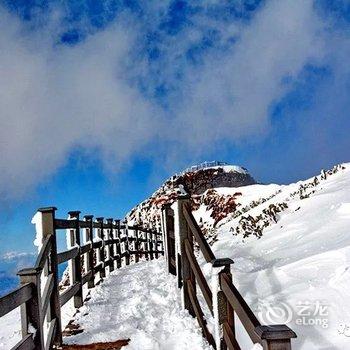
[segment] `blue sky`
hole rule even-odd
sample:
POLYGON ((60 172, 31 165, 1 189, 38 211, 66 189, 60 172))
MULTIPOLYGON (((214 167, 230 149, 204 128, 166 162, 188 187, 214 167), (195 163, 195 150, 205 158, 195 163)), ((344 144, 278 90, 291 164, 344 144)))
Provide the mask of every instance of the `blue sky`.
POLYGON ((189 165, 206 160, 221 160, 247 167, 258 181, 286 183, 314 175, 321 169, 349 160, 350 102, 350 2, 342 0, 228 1, 122 1, 108 0, 32 1, 8 0, 0 2, 0 186, 1 203, 0 254, 11 251, 33 251, 32 241, 34 232, 30 220, 37 207, 54 205, 59 208, 58 215, 64 217, 67 211, 76 209, 99 216, 121 217, 134 205, 149 195, 170 175, 189 165))

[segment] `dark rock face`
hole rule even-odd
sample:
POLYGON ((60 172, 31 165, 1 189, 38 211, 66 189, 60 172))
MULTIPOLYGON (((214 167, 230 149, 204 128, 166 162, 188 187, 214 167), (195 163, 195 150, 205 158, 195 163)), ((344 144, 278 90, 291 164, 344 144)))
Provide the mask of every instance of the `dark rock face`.
POLYGON ((238 187, 256 184, 256 182, 252 176, 248 173, 243 173, 235 171, 226 171, 222 168, 209 168, 206 169, 190 172, 185 173, 179 176, 174 179, 174 183, 178 185, 182 184, 187 192, 192 195, 195 194, 201 194, 209 189, 223 187, 238 187))

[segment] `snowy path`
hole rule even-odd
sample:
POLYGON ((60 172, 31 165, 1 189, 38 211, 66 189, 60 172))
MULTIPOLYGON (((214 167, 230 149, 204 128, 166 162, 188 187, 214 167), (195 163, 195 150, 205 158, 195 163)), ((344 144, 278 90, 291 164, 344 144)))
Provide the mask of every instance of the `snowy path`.
POLYGON ((176 281, 175 277, 166 273, 164 258, 150 262, 143 262, 125 267, 112 273, 102 284, 91 290, 91 299, 87 301, 75 318, 76 322, 84 329, 83 333, 70 337, 65 338, 65 343, 84 344, 98 342, 115 341, 119 339, 132 339, 125 349, 130 350, 158 350, 162 349, 170 350, 174 349, 183 350, 207 350, 212 349, 202 337, 200 328, 197 323, 187 312, 182 310, 179 291, 176 287, 176 281))

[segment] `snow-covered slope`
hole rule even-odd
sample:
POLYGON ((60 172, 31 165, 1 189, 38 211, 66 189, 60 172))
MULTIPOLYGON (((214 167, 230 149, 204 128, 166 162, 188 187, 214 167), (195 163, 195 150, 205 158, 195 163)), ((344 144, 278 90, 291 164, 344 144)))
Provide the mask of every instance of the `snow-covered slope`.
MULTIPOLYGON (((333 349, 350 348, 350 307, 348 301, 350 297, 350 164, 346 162, 307 180, 288 185, 254 185, 232 188, 218 188, 210 189, 201 194, 192 196, 191 203, 194 215, 213 246, 213 250, 218 257, 231 257, 234 261, 233 270, 235 282, 252 307, 264 323, 286 323, 300 335, 295 342, 298 349, 333 349)), ((158 212, 156 207, 151 205, 141 209, 143 218, 152 217, 158 212)), ((161 198, 164 202, 164 196, 157 199, 157 192, 153 199, 156 203, 161 198)))
POLYGON ((85 331, 72 337, 65 338, 65 342, 71 344, 89 344, 97 342, 115 341, 119 339, 130 339, 130 344, 124 349, 129 350, 208 350, 212 349, 202 336, 201 330, 196 321, 185 311, 181 309, 180 293, 176 285, 176 277, 168 274, 165 269, 166 263, 164 257, 154 261, 140 263, 124 267, 113 272, 105 281, 91 292, 91 298, 80 310, 74 321, 85 331))
MULTIPOLYGON (((305 181, 287 185, 255 185, 227 188, 211 188, 200 194, 193 194, 191 203, 194 214, 207 236, 217 257, 231 257, 235 262, 232 269, 235 284, 263 323, 287 323, 298 335, 298 339, 293 341, 293 349, 310 350, 325 350, 350 349, 350 230, 350 162, 333 168, 305 181)), ((103 298, 113 290, 112 282, 121 277, 123 285, 121 290, 111 296, 108 301, 128 307, 128 313, 117 315, 118 305, 111 305, 112 315, 120 331, 109 334, 114 338, 119 335, 128 336, 133 330, 149 343, 150 349, 183 349, 188 345, 178 348, 172 342, 171 329, 178 335, 188 326, 197 332, 193 319, 189 320, 179 311, 178 290, 171 288, 173 278, 161 272, 162 262, 153 261, 118 271, 106 281, 106 291, 104 285, 91 291, 92 298, 87 311, 92 315, 104 302, 103 298), (170 314, 174 323, 173 328, 163 326, 162 316, 170 314), (127 298, 130 285, 134 286, 133 295, 137 300, 137 304, 127 298), (152 318, 143 319, 144 310, 152 318), (130 268, 136 273, 126 275, 130 268), (167 306, 164 301, 172 303, 167 306)), ((130 213, 130 220, 147 220, 156 222, 162 202, 174 200, 178 187, 165 184, 153 196, 130 213)), ((0 319, 0 348, 6 349, 8 344, 19 337, 18 315, 0 319)), ((252 345, 237 321, 237 334, 243 345, 241 349, 251 349, 252 345)), ((204 349, 208 346, 200 341, 196 334, 193 339, 189 336, 182 341, 193 341, 196 349, 204 349)), ((86 329, 99 322, 98 313, 90 319, 81 320, 86 329)), ((92 333, 97 340, 108 339, 101 334, 92 333)), ((138 344, 131 342, 131 348, 138 349, 138 344)), ((203 270, 209 271, 206 265, 203 270)), ((65 317, 70 313, 64 312, 65 317)))
MULTIPOLYGON (((308 350, 313 349, 350 349, 350 167, 348 163, 337 167, 314 178, 286 186, 268 186, 256 185, 238 189, 245 200, 242 207, 250 201, 252 209, 239 216, 224 220, 222 224, 217 230, 217 240, 212 247, 217 257, 229 257, 234 260, 233 271, 235 283, 263 322, 287 323, 298 333, 298 339, 294 341, 298 349, 308 350), (256 227, 261 227, 261 235, 246 234, 256 227), (273 197, 261 204, 256 205, 260 198, 273 197), (281 208, 279 214, 270 208, 281 208), (253 218, 249 220, 242 220, 242 216, 253 218), (242 223, 246 223, 244 231, 242 223)), ((197 211, 197 216, 204 215, 202 207, 202 212, 197 211)))
POLYGON ((226 188, 233 189, 240 186, 245 186, 255 184, 256 182, 246 169, 238 166, 228 165, 222 166, 212 166, 195 170, 191 167, 180 174, 176 174, 166 181, 159 189, 154 192, 152 196, 136 206, 127 214, 127 218, 130 223, 144 224, 146 222, 153 226, 159 225, 161 214, 161 208, 164 203, 173 203, 179 193, 189 193, 192 197, 193 207, 197 206, 202 198, 206 197, 205 193, 216 188, 226 188))

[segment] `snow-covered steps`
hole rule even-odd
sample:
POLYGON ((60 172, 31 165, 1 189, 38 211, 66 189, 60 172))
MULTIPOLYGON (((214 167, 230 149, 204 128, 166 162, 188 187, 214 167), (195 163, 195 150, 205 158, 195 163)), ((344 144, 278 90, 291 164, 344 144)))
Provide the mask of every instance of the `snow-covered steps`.
POLYGON ((165 271, 166 264, 164 258, 127 266, 115 271, 100 285, 91 290, 91 298, 79 310, 74 319, 74 323, 79 325, 84 331, 74 336, 64 338, 64 344, 89 344, 101 342, 110 342, 122 339, 130 339, 129 345, 124 348, 130 350, 150 350, 165 349, 170 350, 175 349, 180 350, 207 350, 212 349, 204 339, 196 320, 189 315, 187 311, 182 310, 179 290, 176 286, 176 278, 165 271))

